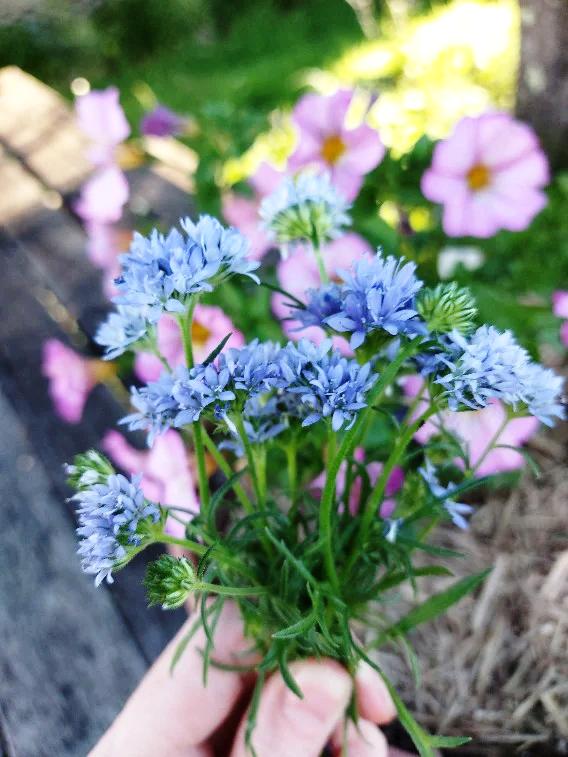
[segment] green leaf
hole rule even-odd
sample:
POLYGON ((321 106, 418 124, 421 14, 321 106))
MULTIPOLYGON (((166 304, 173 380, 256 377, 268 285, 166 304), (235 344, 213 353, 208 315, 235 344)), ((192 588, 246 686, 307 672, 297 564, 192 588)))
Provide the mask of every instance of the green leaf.
POLYGON ((222 351, 228 341, 232 337, 232 332, 229 332, 204 360, 203 363, 204 366, 211 364, 222 351))
POLYGON ((389 637, 405 634, 413 628, 438 616, 465 596, 476 589, 492 570, 488 569, 480 573, 462 579, 454 583, 447 589, 432 596, 419 606, 411 611, 383 633, 372 645, 377 646, 381 644, 389 637))
POLYGON ((215 517, 216 511, 221 503, 223 502, 225 496, 234 486, 242 476, 245 470, 242 470, 235 473, 222 484, 215 492, 210 502, 208 516, 208 528, 211 533, 216 533, 215 517))
MULTIPOLYGON (((391 589, 407 580, 409 576, 406 571, 397 571, 380 580, 375 587, 377 592, 384 592, 391 589)), ((452 576, 453 574, 450 570, 443 566, 434 566, 436 565, 422 568, 417 568, 413 569, 413 573, 414 577, 433 576, 452 576)))
POLYGON ((472 741, 471 737, 447 736, 432 735, 430 738, 430 742, 433 747, 452 748, 462 746, 472 741))
POLYGON ((298 636, 304 633, 314 626, 316 621, 316 616, 315 611, 312 610, 308 615, 291 625, 272 634, 273 639, 290 639, 298 636))
POLYGON ((302 692, 292 675, 287 664, 287 648, 281 647, 278 653, 278 663, 280 672, 285 683, 288 687, 299 699, 303 699, 304 697, 302 692))
POLYGON ((298 306, 298 308, 305 310, 307 306, 303 302, 287 291, 275 285, 262 281, 260 285, 274 292, 281 294, 290 300, 298 306))

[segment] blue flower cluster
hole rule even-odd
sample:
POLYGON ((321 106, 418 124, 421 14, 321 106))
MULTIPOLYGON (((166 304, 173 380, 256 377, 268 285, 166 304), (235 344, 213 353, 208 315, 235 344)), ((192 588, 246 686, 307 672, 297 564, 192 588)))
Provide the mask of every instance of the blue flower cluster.
POLYGON ((130 250, 121 257, 122 271, 116 282, 118 292, 115 301, 119 307, 118 313, 111 314, 107 322, 101 326, 96 337, 97 342, 106 348, 106 358, 115 357, 144 336, 152 324, 156 323, 163 312, 185 313, 191 295, 210 291, 225 278, 235 274, 247 275, 258 283, 258 278, 252 273, 260 264, 247 258, 249 245, 245 237, 233 228, 226 229, 215 219, 209 216, 201 216, 196 224, 187 218, 179 222, 184 233, 174 228, 166 236, 155 230, 147 237, 135 233, 130 250))
POLYGON ((465 516, 473 512, 474 508, 464 503, 456 502, 453 498, 452 487, 442 485, 439 480, 436 469, 430 460, 426 458, 425 465, 418 470, 422 477, 428 486, 432 495, 440 502, 449 515, 454 524, 463 530, 469 526, 465 516))
POLYGON ((148 432, 150 445, 155 435, 172 426, 181 427, 200 419, 202 414, 226 422, 234 432, 230 418, 232 413, 242 411, 253 441, 262 443, 277 435, 294 419, 306 427, 322 419, 330 419, 334 431, 352 425, 358 411, 366 405, 366 394, 378 377, 369 364, 360 365, 354 360, 348 360, 332 349, 330 340, 319 346, 303 340, 297 344, 289 343, 283 348, 276 343, 255 341, 239 349, 231 349, 221 354, 215 364, 196 366, 190 370, 178 368, 174 375, 165 375, 141 389, 133 389, 132 402, 138 411, 124 419, 131 429, 142 429, 148 432))
POLYGON ((105 579, 112 584, 112 570, 127 557, 127 547, 140 545, 142 537, 139 532, 139 524, 143 521, 154 523, 160 520, 160 511, 156 505, 146 500, 140 487, 140 476, 134 477, 130 481, 120 474, 108 475, 104 483, 97 483, 76 493, 72 499, 78 503, 77 511, 79 522, 77 533, 80 539, 78 553, 82 559, 82 567, 85 572, 96 576, 95 582, 97 586, 105 579))
POLYGON ((443 387, 450 409, 457 410, 462 406, 477 409, 485 407, 492 398, 500 399, 516 412, 528 412, 547 425, 553 425, 553 418, 564 418, 564 411, 560 399, 564 379, 552 371, 532 361, 527 351, 519 346, 509 331, 501 332, 491 326, 481 326, 469 339, 458 332, 452 332, 442 345, 445 349, 430 356, 425 362, 422 369, 423 374, 434 374, 436 383, 443 387))
POLYGON ((285 245, 306 242, 324 243, 339 236, 343 228, 349 225, 351 220, 347 212, 349 205, 333 185, 328 174, 318 174, 305 172, 293 177, 286 177, 276 190, 262 201, 260 208, 260 215, 267 230, 276 241, 285 245))
POLYGON ((355 263, 351 271, 339 273, 343 284, 333 284, 308 292, 309 299, 305 310, 299 308, 294 316, 304 327, 316 325, 328 330, 350 334, 350 347, 357 350, 371 334, 383 332, 390 336, 402 334, 410 335, 426 332, 426 328, 415 307, 415 297, 423 284, 415 276, 416 264, 391 257, 384 258, 379 251, 373 259, 365 258, 355 263))

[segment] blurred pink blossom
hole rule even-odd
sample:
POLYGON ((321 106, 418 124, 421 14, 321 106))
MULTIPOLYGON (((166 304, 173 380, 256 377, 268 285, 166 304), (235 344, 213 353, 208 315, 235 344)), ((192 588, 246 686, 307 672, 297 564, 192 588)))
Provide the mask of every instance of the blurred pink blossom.
POLYGON ((289 159, 288 168, 295 170, 308 166, 314 166, 329 171, 333 182, 348 201, 354 200, 362 185, 364 176, 376 167, 383 160, 385 148, 376 130, 365 124, 361 124, 355 128, 348 128, 346 118, 354 94, 352 90, 342 89, 329 96, 324 96, 311 93, 303 96, 295 106, 292 117, 298 133, 297 147, 289 159))
MULTIPOLYGON (((316 261, 313 253, 308 247, 298 246, 293 255, 279 261, 277 267, 277 274, 280 287, 304 302, 306 291, 320 286, 320 278, 316 261)), ((332 281, 336 279, 338 270, 348 269, 353 262, 373 253, 369 243, 356 233, 350 232, 323 247, 322 254, 327 273, 332 281)), ((281 325, 287 337, 294 340, 306 338, 318 344, 325 338, 325 332, 318 327, 310 327, 297 331, 297 322, 286 320, 293 312, 286 305, 287 299, 282 295, 275 293, 272 298, 272 309, 277 318, 281 320, 281 325)), ((345 354, 352 354, 347 342, 342 336, 333 337, 334 345, 345 354)))
MULTIPOLYGON (((107 433, 101 442, 101 446, 115 464, 128 473, 142 473, 141 485, 145 496, 151 500, 165 506, 185 508, 191 512, 174 511, 177 518, 185 522, 191 519, 192 515, 199 513, 199 502, 196 492, 195 475, 191 459, 179 433, 171 430, 157 437, 151 449, 144 452, 131 446, 119 432, 112 430, 107 433)), ((166 531, 177 537, 184 537, 184 525, 170 516, 166 524, 166 531)))
MULTIPOLYGON (((382 518, 387 518, 391 516, 396 506, 395 494, 402 488, 404 481, 404 470, 397 466, 393 470, 387 482, 385 492, 386 498, 381 505, 379 513, 382 518)), ((349 510, 352 515, 357 514, 360 504, 363 483, 360 475, 356 476, 353 481, 349 497, 349 510)), ((375 485, 384 467, 382 462, 369 462, 366 467, 371 486, 375 485)), ((343 461, 340 467, 337 478, 337 496, 340 500, 345 491, 347 468, 347 462, 343 461)), ((325 470, 311 482, 310 489, 316 493, 322 493, 325 483, 326 475, 325 470)), ((354 453, 354 459, 360 463, 365 463, 365 450, 359 446, 354 453)))
MULTIPOLYGON (((197 305, 194 312, 193 329, 192 335, 194 359, 196 363, 201 362, 210 354, 226 335, 232 332, 232 336, 227 343, 226 347, 241 347, 245 342, 243 334, 235 328, 231 320, 220 307, 204 305, 197 305)), ((184 351, 178 322, 173 316, 165 315, 160 318, 157 329, 157 341, 160 352, 172 368, 184 364, 184 351)), ((135 370, 137 377, 146 382, 156 380, 163 370, 163 365, 157 356, 151 353, 142 352, 136 354, 135 363, 135 370)))
MULTIPOLYGON (((519 447, 525 443, 537 432, 539 424, 537 418, 529 417, 510 420, 498 437, 495 437, 506 418, 506 411, 501 402, 495 399, 483 409, 474 411, 453 412, 449 410, 443 411, 430 419, 416 432, 415 439, 421 444, 425 444, 443 429, 459 438, 469 459, 472 468, 479 464, 475 472, 475 476, 484 476, 517 469, 523 467, 524 461, 523 455, 510 447, 519 447), (493 441, 493 445, 508 445, 493 449, 486 454, 487 447, 493 441)), ((406 379, 404 389, 407 396, 416 397, 419 392, 423 391, 424 383, 422 377, 412 376, 406 379)), ((426 395, 415 410, 415 418, 427 408, 426 395)), ((460 467, 464 467, 462 459, 456 459, 455 463, 460 467)))
POLYGON ((560 328, 560 338, 564 345, 568 346, 568 291, 564 290, 558 290, 552 294, 553 310, 554 315, 560 318, 566 319, 560 328))
POLYGON ((95 364, 99 362, 85 358, 56 339, 49 339, 43 344, 42 367, 42 372, 49 382, 49 393, 58 415, 68 423, 78 423, 81 419, 86 402, 89 394, 97 382, 95 364))
POLYGON ((116 166, 111 164, 97 170, 82 186, 80 196, 75 205, 75 209, 79 216, 85 221, 101 224, 108 224, 118 221, 122 215, 123 208, 129 197, 129 187, 125 174, 116 166))
POLYGON ((111 299, 117 292, 114 282, 120 272, 119 255, 128 249, 132 235, 131 231, 109 224, 92 221, 88 221, 84 223, 87 236, 87 244, 86 248, 87 254, 93 265, 103 271, 103 288, 106 296, 111 299))
POLYGON ((92 140, 93 144, 89 152, 89 157, 93 164, 98 165, 114 162, 115 148, 129 136, 131 130, 119 101, 119 90, 115 87, 109 87, 104 90, 94 90, 77 98, 75 105, 76 113, 80 129, 92 140))
POLYGON ((260 222, 259 207, 262 198, 274 191, 281 181, 284 174, 266 162, 262 162, 256 172, 249 178, 248 182, 255 192, 255 196, 251 198, 233 192, 225 194, 222 201, 222 212, 228 223, 234 226, 248 238, 251 246, 250 257, 259 261, 273 245, 260 222))
POLYGON ((175 136, 182 133, 186 123, 186 119, 165 106, 161 105, 157 105, 153 110, 146 112, 141 120, 140 127, 141 133, 146 136, 155 136, 160 137, 175 136))
POLYGON ((520 231, 527 228, 535 216, 546 205, 547 199, 542 189, 549 181, 548 162, 532 129, 505 113, 493 112, 474 117, 466 117, 459 121, 451 135, 437 144, 434 150, 432 164, 422 177, 421 190, 429 200, 443 204, 443 229, 450 236, 491 237, 500 230, 520 231))

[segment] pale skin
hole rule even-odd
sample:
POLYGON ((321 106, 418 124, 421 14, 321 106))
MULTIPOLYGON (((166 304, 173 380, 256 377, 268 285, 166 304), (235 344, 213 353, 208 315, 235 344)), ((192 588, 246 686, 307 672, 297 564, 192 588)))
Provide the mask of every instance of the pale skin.
MULTIPOLYGON (((189 620, 150 669, 111 726, 91 752, 90 757, 249 757, 250 753, 245 744, 246 711, 254 679, 250 676, 211 667, 206 688, 202 680, 202 650, 205 644, 204 631, 198 631, 180 659, 172 675, 170 665, 177 644, 190 627, 189 620)), ((366 665, 359 668, 354 683, 343 667, 333 660, 308 660, 292 663, 289 667, 305 698, 300 699, 289 690, 279 674, 274 674, 267 680, 261 698, 253 741, 258 757, 318 757, 326 745, 330 743, 333 755, 340 755, 345 733, 345 711, 355 686, 359 716, 358 725, 347 724, 346 740, 348 757, 402 757, 404 753, 389 748, 384 736, 376 726, 388 723, 397 715, 391 699, 379 675, 366 665)), ((227 664, 242 664, 250 643, 245 640, 238 610, 232 603, 226 603, 217 626, 214 658, 227 664)))

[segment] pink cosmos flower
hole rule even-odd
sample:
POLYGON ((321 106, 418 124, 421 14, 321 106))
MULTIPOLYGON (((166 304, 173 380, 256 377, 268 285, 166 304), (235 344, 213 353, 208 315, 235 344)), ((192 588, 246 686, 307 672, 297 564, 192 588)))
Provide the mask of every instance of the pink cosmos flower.
POLYGON ((90 160, 96 165, 113 163, 115 148, 129 136, 130 129, 123 110, 119 102, 119 90, 115 87, 109 87, 104 90, 95 90, 77 98, 75 106, 79 127, 94 143, 89 153, 90 160))
MULTIPOLYGON (((385 492, 386 498, 381 505, 379 513, 381 518, 389 518, 395 510, 396 502, 394 495, 402 488, 404 481, 404 470, 397 466, 393 470, 387 482, 385 492)), ((352 484, 349 499, 349 510, 352 515, 357 514, 360 504, 363 483, 360 476, 356 476, 352 484)), ((345 460, 340 467, 336 481, 338 498, 342 497, 345 490, 347 468, 347 464, 345 460)), ((383 464, 379 462, 371 462, 366 466, 370 481, 372 487, 376 483, 383 469, 383 464)), ((321 494, 325 485, 326 473, 322 472, 310 483, 310 489, 316 494, 321 494)), ((354 453, 354 459, 362 464, 365 460, 365 453, 363 448, 357 448, 354 453)))
POLYGON ((264 161, 259 166, 256 172, 250 178, 248 182, 255 192, 255 198, 250 198, 234 193, 226 193, 222 200, 222 212, 227 222, 234 226, 246 236, 250 243, 250 257, 255 260, 261 260, 273 244, 260 222, 259 207, 262 198, 274 191, 281 181, 284 174, 264 161))
POLYGON ((100 224, 109 224, 120 220, 124 206, 129 199, 129 185, 123 172, 116 166, 111 164, 97 170, 82 186, 80 196, 75 205, 75 210, 83 220, 100 224))
MULTIPOLYGON (((233 333, 225 348, 243 346, 245 342, 243 333, 235 328, 231 320, 220 307, 204 305, 197 305, 194 312, 193 328, 192 333, 194 359, 196 363, 201 362, 209 355, 228 333, 233 333)), ((175 318, 169 315, 165 315, 160 318, 157 329, 157 341, 160 352, 172 368, 185 363, 184 352, 179 325, 175 318)), ((156 380, 164 369, 160 360, 154 355, 150 353, 137 353, 134 366, 136 374, 141 380, 146 382, 156 380)))
MULTIPOLYGON (((509 421, 497 438, 495 437, 506 418, 505 408, 500 401, 495 400, 482 410, 457 412, 443 411, 426 422, 415 434, 415 439, 421 444, 425 444, 443 429, 457 436, 461 441, 472 468, 479 465, 474 474, 480 477, 517 469, 523 467, 524 461, 522 454, 508 447, 518 447, 524 444, 537 432, 539 424, 537 419, 533 417, 520 418, 509 421), (493 449, 486 454, 487 447, 493 441, 493 445, 507 445, 493 449)), ((407 378, 404 387, 407 396, 415 397, 424 387, 423 379, 417 375, 407 378)), ((416 409, 415 417, 425 411, 427 404, 426 396, 416 409)), ((462 459, 456 459, 455 463, 460 467, 464 467, 462 459)))
POLYGON ((474 117, 466 117, 459 121, 451 136, 436 145, 431 166, 423 175, 421 184, 422 192, 430 200, 444 205, 442 225, 448 236, 469 236, 489 238, 502 229, 519 231, 527 228, 534 217, 546 205, 547 199, 542 189, 550 180, 547 160, 532 129, 505 113, 493 112, 474 117))
MULTIPOLYGON (((191 512, 175 511, 175 516, 186 523, 193 515, 199 513, 199 502, 196 492, 195 476, 192 462, 181 437, 176 431, 170 430, 157 437, 152 448, 147 451, 141 451, 131 446, 119 432, 113 430, 108 432, 101 442, 101 446, 115 464, 128 473, 142 473, 141 485, 145 496, 149 499, 165 506, 185 508, 191 512)), ((178 537, 184 537, 184 525, 170 516, 166 524, 166 532, 178 537)))
POLYGON ((148 136, 166 137, 179 135, 183 132, 186 122, 184 118, 165 106, 161 105, 157 105, 154 109, 144 114, 140 124, 140 130, 143 135, 148 136))
MULTIPOLYGON (((301 301, 305 301, 306 290, 320 286, 320 278, 316 261, 312 251, 306 247, 298 246, 294 254, 286 259, 281 259, 277 266, 277 274, 280 286, 301 301)), ((372 253, 372 249, 366 240, 355 233, 350 232, 330 243, 321 250, 327 273, 332 281, 336 279, 338 270, 348 269, 354 261, 372 253)), ((298 324, 294 321, 281 320, 281 325, 286 336, 293 340, 306 338, 318 344, 325 338, 325 332, 318 327, 310 327, 297 331, 298 324)), ((274 294, 272 298, 272 309, 278 319, 288 319, 293 312, 286 305, 287 300, 283 295, 274 294)), ((345 354, 352 354, 347 342, 343 337, 335 336, 333 340, 335 346, 345 354)))
POLYGON ((290 156, 288 167, 294 171, 308 165, 329 171, 333 182, 349 202, 354 200, 362 185, 364 176, 376 167, 383 160, 385 148, 377 132, 365 123, 355 128, 348 128, 346 124, 346 116, 354 94, 352 90, 341 89, 330 96, 323 96, 311 93, 303 96, 295 106, 292 117, 298 132, 298 142, 294 153, 290 156))
POLYGON ((100 361, 86 359, 57 339, 49 339, 43 344, 42 367, 42 372, 49 382, 49 393, 58 415, 68 423, 78 423, 81 419, 86 402, 89 394, 97 382, 96 364, 100 361))

